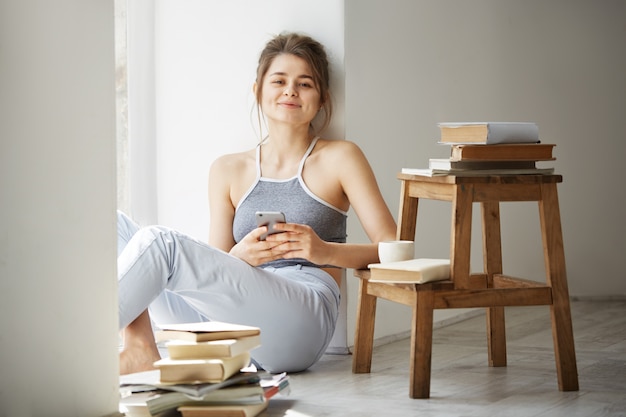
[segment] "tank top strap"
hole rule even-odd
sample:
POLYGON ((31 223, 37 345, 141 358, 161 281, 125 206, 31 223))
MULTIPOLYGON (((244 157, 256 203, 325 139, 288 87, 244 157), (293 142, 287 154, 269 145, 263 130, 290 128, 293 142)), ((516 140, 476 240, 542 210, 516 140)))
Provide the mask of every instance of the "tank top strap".
POLYGON ((261 144, 259 144, 256 148, 256 174, 257 179, 261 177, 261 144))
POLYGON ((300 162, 297 176, 301 178, 304 165, 306 160, 311 153, 317 142, 319 138, 319 136, 315 136, 312 141, 300 162))

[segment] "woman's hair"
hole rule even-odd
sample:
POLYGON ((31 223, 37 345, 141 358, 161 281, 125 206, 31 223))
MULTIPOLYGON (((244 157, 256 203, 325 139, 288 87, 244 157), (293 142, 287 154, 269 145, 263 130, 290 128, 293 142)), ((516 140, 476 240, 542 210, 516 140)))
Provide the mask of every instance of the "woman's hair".
POLYGON ((308 36, 296 33, 282 33, 269 41, 261 52, 258 63, 256 79, 257 84, 256 93, 256 99, 258 110, 259 118, 261 113, 260 105, 263 92, 262 89, 262 82, 274 58, 282 54, 291 54, 304 60, 311 69, 314 83, 320 95, 321 108, 324 112, 324 119, 319 129, 311 128, 319 132, 327 128, 330 122, 332 114, 332 103, 329 90, 330 79, 328 58, 323 45, 308 36))

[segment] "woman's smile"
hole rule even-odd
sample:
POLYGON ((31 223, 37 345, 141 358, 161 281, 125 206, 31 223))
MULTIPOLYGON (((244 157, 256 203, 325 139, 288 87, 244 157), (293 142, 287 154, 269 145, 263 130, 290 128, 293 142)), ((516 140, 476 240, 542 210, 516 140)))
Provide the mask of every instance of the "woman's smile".
POLYGON ((293 102, 279 102, 278 104, 281 106, 288 108, 301 108, 301 105, 297 103, 293 102))

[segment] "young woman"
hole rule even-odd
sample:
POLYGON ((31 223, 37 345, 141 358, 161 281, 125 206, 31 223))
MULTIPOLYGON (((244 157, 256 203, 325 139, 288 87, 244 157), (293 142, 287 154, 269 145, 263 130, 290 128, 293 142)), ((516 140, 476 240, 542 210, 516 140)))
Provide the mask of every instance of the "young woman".
POLYGON ((381 195, 369 163, 359 148, 350 141, 325 139, 318 137, 312 121, 323 116, 322 127, 328 126, 332 110, 329 89, 329 67, 324 47, 310 37, 288 32, 270 40, 260 55, 254 91, 260 116, 267 125, 268 136, 253 150, 221 157, 211 167, 209 179, 210 229, 208 245, 172 230, 158 226, 140 228, 120 212, 118 221, 119 249, 118 263, 120 327, 123 331, 124 347, 119 359, 122 374, 151 369, 160 356, 154 341, 151 319, 157 324, 215 320, 255 326, 261 328, 262 346, 251 351, 255 362, 270 372, 296 372, 310 367, 323 355, 333 335, 338 312, 341 268, 361 268, 378 261, 377 242, 395 238, 396 225, 381 195), (346 213, 352 206, 372 244, 346 244, 346 213), (255 211, 283 211, 288 222, 275 226, 280 232, 261 239, 268 227, 256 227, 255 211))

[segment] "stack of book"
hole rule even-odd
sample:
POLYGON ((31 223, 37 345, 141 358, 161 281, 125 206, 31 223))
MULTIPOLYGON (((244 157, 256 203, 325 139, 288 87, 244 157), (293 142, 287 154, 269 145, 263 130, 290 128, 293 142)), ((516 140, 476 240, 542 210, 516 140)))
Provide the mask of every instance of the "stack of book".
POLYGON ((440 133, 439 143, 450 146, 450 158, 429 158, 429 168, 403 168, 402 173, 427 176, 454 175, 459 176, 541 174, 551 174, 555 171, 553 167, 538 167, 536 162, 556 160, 552 155, 555 145, 541 143, 539 139, 538 126, 534 123, 508 122, 471 122, 467 123, 439 123, 440 133))
POLYGON ((264 372, 258 372, 250 363, 250 352, 261 344, 260 328, 213 321, 162 326, 155 334, 158 343, 164 343, 169 356, 154 363, 156 370, 120 377, 120 388, 122 395, 119 408, 129 417, 148 416, 177 416, 190 417, 235 416, 248 417, 257 415, 267 408, 269 399, 288 388, 288 376, 284 374, 274 375, 264 372))

